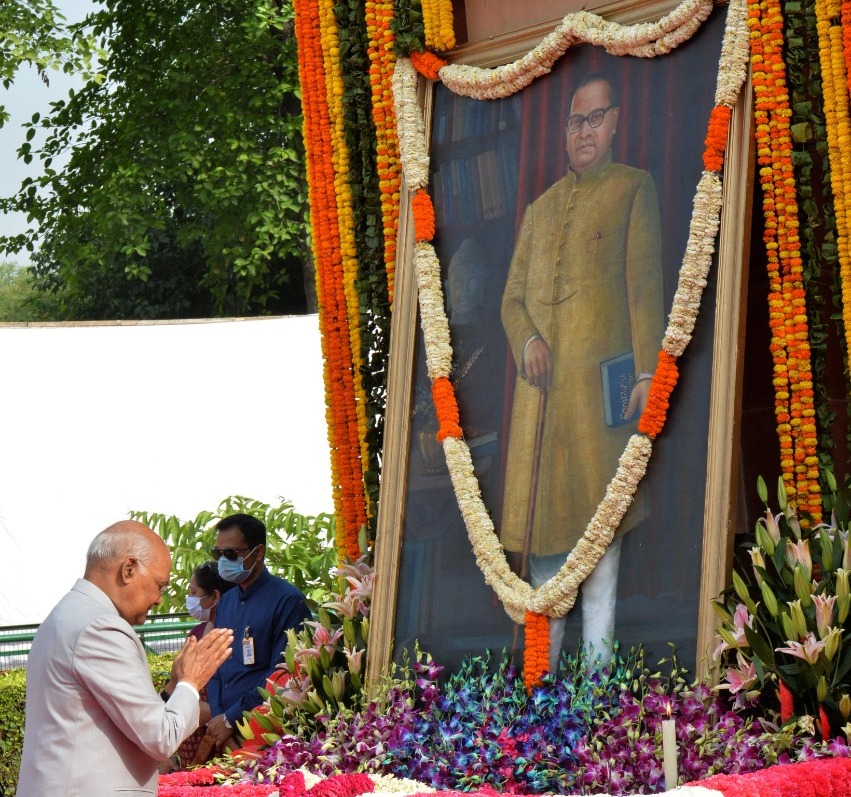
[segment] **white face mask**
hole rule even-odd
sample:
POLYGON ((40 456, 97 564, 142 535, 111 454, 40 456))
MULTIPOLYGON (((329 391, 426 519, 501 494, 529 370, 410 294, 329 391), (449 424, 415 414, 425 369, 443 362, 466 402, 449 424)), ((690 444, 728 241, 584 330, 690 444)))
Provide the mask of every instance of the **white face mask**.
POLYGON ((186 596, 185 601, 187 610, 192 617, 201 621, 209 621, 211 608, 205 608, 201 606, 201 600, 203 599, 193 596, 186 596))

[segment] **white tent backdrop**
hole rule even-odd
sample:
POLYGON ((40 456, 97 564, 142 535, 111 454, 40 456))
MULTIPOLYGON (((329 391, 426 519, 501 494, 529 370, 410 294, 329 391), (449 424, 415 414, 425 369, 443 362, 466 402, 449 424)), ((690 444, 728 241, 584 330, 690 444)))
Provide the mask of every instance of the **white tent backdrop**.
POLYGON ((191 323, 18 326, 0 324, 0 358, 3 387, 0 397, 0 540, 3 562, 0 568, 0 625, 39 622, 83 571, 86 546, 97 532, 134 510, 161 512, 189 519, 232 494, 273 502, 286 497, 303 515, 333 511, 318 320, 313 316, 191 323))

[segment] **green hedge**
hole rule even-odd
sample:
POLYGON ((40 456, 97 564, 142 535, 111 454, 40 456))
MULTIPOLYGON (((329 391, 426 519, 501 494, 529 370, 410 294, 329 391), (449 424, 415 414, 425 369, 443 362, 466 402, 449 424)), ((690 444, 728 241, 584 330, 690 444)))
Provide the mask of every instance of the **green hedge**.
POLYGON ((10 797, 14 794, 17 781, 20 757, 23 743, 25 688, 25 670, 20 670, 0 671, 0 794, 10 797))
MULTIPOLYGON (((14 797, 18 776, 20 759, 22 751, 25 720, 25 695, 26 669, 18 669, 0 672, 0 797, 14 797)), ((174 654, 149 655, 148 659, 154 685, 157 691, 163 688, 168 679, 174 654)))

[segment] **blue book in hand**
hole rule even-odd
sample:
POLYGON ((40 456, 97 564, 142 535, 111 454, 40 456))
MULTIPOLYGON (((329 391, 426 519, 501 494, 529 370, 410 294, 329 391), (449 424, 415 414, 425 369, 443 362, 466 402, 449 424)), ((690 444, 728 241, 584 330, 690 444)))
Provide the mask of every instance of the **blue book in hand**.
POLYGON ((617 427, 628 423, 633 419, 624 417, 632 390, 636 382, 633 352, 627 353, 600 363, 604 420, 608 427, 617 427))

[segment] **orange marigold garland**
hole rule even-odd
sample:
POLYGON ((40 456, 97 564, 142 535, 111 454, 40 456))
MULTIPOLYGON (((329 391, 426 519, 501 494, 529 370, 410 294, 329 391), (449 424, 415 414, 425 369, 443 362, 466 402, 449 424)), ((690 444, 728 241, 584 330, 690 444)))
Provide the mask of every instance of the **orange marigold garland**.
POLYGON ((337 215, 343 272, 343 285, 352 360, 352 373, 355 396, 356 425, 349 427, 349 445, 357 446, 360 452, 362 473, 369 469, 369 452, 367 442, 366 394, 363 383, 364 366, 361 335, 360 299, 356 286, 359 269, 355 236, 352 196, 350 181, 350 156, 345 134, 345 115, 343 105, 343 78, 339 56, 340 46, 338 26, 333 0, 319 0, 320 28, 325 69, 327 101, 331 122, 331 144, 334 155, 334 190, 337 203, 337 215))
POLYGON ((439 70, 448 64, 448 63, 433 53, 426 51, 421 52, 412 52, 410 55, 411 62, 420 74, 422 74, 427 80, 439 80, 439 70))
POLYGON ((432 384, 432 393, 438 424, 437 441, 441 443, 448 437, 461 438, 463 433, 460 424, 460 415, 453 385, 449 378, 442 376, 435 379, 432 384))
POLYGON ((705 168, 709 171, 719 171, 723 168, 724 158, 732 111, 730 107, 723 105, 716 105, 711 112, 705 144, 705 149, 703 159, 705 168))
POLYGON ((428 241, 432 240, 435 234, 435 213, 432 201, 428 193, 423 189, 419 189, 412 198, 412 211, 414 220, 415 236, 415 241, 428 241))
POLYGON ((394 5, 392 0, 367 0, 365 7, 365 17, 368 39, 369 76, 372 102, 372 114, 376 132, 376 162, 381 195, 384 247, 384 262, 388 280, 388 298, 392 305, 394 292, 401 177, 397 128, 393 102, 392 79, 396 57, 394 50, 395 40, 391 25, 394 17, 394 5))
POLYGON ((851 343, 851 162, 848 142, 851 135, 851 120, 849 116, 849 92, 851 88, 851 3, 845 0, 839 8, 838 2, 822 0, 816 4, 819 44, 831 180, 837 228, 837 243, 846 345, 846 351, 851 343))
POLYGON ((675 358, 664 350, 659 350, 657 367, 652 379, 647 403, 638 424, 638 431, 654 440, 660 434, 667 418, 670 396, 678 380, 678 369, 675 358))
POLYGON ((841 7, 841 12, 840 16, 841 20, 843 49, 845 64, 846 85, 850 95, 851 93, 851 0, 843 0, 841 7))
POLYGON ((771 350, 774 362, 775 412, 780 443, 781 469, 787 490, 799 508, 808 512, 817 523, 822 515, 816 444, 815 410, 799 234, 798 210, 792 161, 791 118, 783 57, 783 21, 779 0, 749 0, 749 20, 755 101, 754 109, 759 173, 762 186, 769 289, 769 323, 772 331, 771 350))
POLYGON ((320 313, 323 353, 325 360, 326 413, 332 457, 332 488, 338 529, 337 544, 339 552, 354 559, 359 555, 358 535, 366 520, 363 481, 359 454, 357 418, 344 284, 337 202, 336 198, 332 128, 327 100, 325 64, 320 31, 320 9, 313 0, 297 0, 294 4, 300 78, 303 98, 304 126, 311 214, 312 235, 320 313))
POLYGON ((542 677, 548 672, 549 660, 549 645, 550 641, 549 628, 549 619, 546 615, 531 611, 527 611, 525 615, 525 637, 523 679, 526 689, 529 694, 536 686, 540 685, 542 677))

